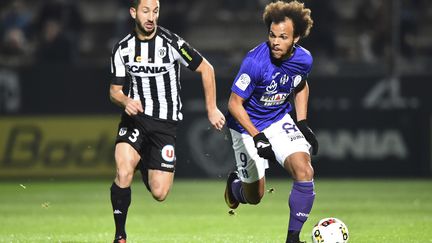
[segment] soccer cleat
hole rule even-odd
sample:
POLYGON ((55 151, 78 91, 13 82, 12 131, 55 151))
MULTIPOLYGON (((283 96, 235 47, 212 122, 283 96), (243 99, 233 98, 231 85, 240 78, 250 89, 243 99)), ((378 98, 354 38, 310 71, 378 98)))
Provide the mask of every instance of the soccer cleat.
POLYGON ((301 241, 297 239, 298 240, 294 240, 290 241, 289 240, 285 242, 288 243, 307 243, 305 241, 301 241))
POLYGON ((113 242, 114 243, 126 243, 126 239, 121 236, 117 237, 116 237, 113 242))
POLYGON ((225 191, 224 195, 225 201, 228 207, 232 209, 236 209, 238 207, 239 203, 235 198, 232 192, 232 182, 237 179, 239 179, 238 174, 236 171, 230 173, 227 179, 227 182, 225 191))
POLYGON ((300 232, 298 231, 289 231, 288 236, 286 242, 287 243, 307 243, 304 241, 300 241, 299 238, 300 232))

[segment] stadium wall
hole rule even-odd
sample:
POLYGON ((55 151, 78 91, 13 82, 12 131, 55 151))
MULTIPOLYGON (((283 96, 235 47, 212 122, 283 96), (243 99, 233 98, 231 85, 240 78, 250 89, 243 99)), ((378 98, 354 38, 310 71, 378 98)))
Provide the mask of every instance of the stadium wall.
MULTIPOLYGON (((109 70, 79 67, 46 66, 34 68, 12 69, 0 68, 0 178, 69 177, 113 177, 114 169, 113 152, 115 135, 121 109, 111 104, 108 97, 109 83, 109 70)), ((365 74, 342 77, 309 77, 310 93, 309 114, 310 124, 316 133, 320 144, 319 156, 312 158, 317 176, 358 177, 392 176, 403 177, 431 176, 432 164, 432 122, 431 99, 427 84, 432 78, 428 76, 406 76, 398 78, 375 77, 365 74)), ((177 149, 177 177, 223 177, 233 168, 234 162, 228 130, 219 133, 210 128, 205 112, 201 82, 198 75, 183 71, 182 89, 184 120, 180 125, 177 149)), ((220 106, 225 113, 233 75, 218 77, 218 94, 220 106)), ((287 174, 273 163, 268 171, 270 176, 282 176, 287 174)))

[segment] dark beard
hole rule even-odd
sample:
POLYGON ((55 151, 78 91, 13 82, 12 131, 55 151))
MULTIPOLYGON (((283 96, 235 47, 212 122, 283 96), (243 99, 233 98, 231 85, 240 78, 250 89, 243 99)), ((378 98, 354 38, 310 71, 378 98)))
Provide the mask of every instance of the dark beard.
POLYGON ((275 58, 271 52, 271 46, 269 43, 268 46, 270 48, 269 53, 270 51, 270 56, 273 64, 277 65, 275 66, 280 66, 284 60, 288 59, 292 56, 294 49, 294 42, 292 42, 286 55, 280 58, 275 58))
POLYGON ((148 36, 155 32, 156 28, 156 25, 155 28, 152 30, 154 31, 149 32, 144 29, 141 24, 141 23, 136 22, 135 25, 135 26, 143 35, 148 36))

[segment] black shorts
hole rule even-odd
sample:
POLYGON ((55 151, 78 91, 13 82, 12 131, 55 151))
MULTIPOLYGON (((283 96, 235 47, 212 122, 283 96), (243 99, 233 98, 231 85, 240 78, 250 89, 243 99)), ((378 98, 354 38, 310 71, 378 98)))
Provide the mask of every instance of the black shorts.
POLYGON ((177 130, 177 122, 158 120, 152 118, 148 116, 140 115, 132 117, 123 112, 121 119, 115 144, 123 142, 130 144, 141 156, 141 161, 146 169, 153 169, 171 172, 175 171, 176 160, 175 151, 176 134, 177 130))

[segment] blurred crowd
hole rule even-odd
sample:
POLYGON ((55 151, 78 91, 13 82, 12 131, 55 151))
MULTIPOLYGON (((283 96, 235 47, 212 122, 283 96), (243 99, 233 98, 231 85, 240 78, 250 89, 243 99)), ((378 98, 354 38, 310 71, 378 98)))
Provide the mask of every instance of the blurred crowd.
POLYGON ((35 62, 44 63, 71 63, 77 60, 79 53, 79 44, 80 33, 85 25, 78 5, 76 1, 51 0, 41 2, 34 8, 29 8, 30 1, 16 0, 11 1, 2 1, 1 5, 0 19, 0 34, 1 40, 0 44, 1 64, 6 65, 22 65, 31 64, 35 62))
MULTIPOLYGON (((132 24, 128 10, 129 0, 76 0, 35 0, 31 1, 17 0, 1 0, 0 5, 0 66, 21 66, 39 64, 81 64, 104 65, 109 56, 112 45, 131 30, 132 24)), ((358 63, 373 64, 385 62, 397 56, 409 63, 428 62, 432 53, 432 3, 427 0, 330 0, 326 1, 304 0, 306 6, 312 9, 312 16, 315 22, 310 37, 302 42, 316 57, 326 63, 358 63)), ((204 0, 178 1, 172 0, 162 0, 160 24, 181 35, 212 58, 218 59, 229 58, 234 64, 250 49, 261 40, 265 40, 265 32, 261 19, 263 9, 269 0, 224 0, 220 1, 204 0), (254 33, 261 28, 262 32, 254 33)), ((226 59, 219 62, 226 63, 226 59)))

